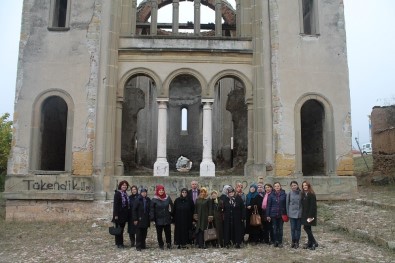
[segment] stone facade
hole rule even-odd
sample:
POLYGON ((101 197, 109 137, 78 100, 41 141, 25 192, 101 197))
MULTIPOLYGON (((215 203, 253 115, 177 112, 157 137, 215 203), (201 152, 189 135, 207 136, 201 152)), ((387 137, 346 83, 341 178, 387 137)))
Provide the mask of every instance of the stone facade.
POLYGON ((290 180, 313 180, 320 198, 333 199, 352 198, 356 191, 356 179, 352 176, 350 98, 348 79, 346 40, 342 0, 326 1, 235 0, 233 6, 226 0, 194 0, 193 22, 178 23, 183 1, 171 0, 138 1, 132 0, 41 1, 24 0, 15 105, 13 141, 6 182, 7 218, 19 218, 17 206, 25 202, 41 208, 43 200, 64 200, 66 207, 73 199, 81 206, 112 199, 116 178, 127 178, 130 183, 153 187, 156 183, 188 185, 193 177, 211 189, 221 190, 223 185, 240 180, 248 184, 258 181, 270 182, 279 181, 288 186, 290 180), (89 180, 89 193, 83 193, 73 187, 55 191, 52 186, 63 181, 89 180), (192 170, 181 175, 176 171, 176 161, 181 155, 193 161, 192 170), (158 10, 168 5, 173 8, 171 23, 158 23, 158 10), (205 24, 200 22, 202 4, 211 9, 216 19, 211 23, 205 24), (47 185, 44 193, 25 186, 31 180, 47 185))

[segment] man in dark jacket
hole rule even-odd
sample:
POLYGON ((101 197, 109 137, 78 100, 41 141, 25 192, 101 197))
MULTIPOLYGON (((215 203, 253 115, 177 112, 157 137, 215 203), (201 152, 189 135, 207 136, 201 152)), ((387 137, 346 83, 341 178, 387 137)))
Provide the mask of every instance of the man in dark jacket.
POLYGON ((150 208, 151 200, 147 196, 147 189, 140 189, 140 195, 137 199, 133 204, 133 212, 132 214, 133 218, 133 222, 136 228, 136 250, 141 251, 142 249, 146 249, 146 244, 147 230, 150 225, 150 208))

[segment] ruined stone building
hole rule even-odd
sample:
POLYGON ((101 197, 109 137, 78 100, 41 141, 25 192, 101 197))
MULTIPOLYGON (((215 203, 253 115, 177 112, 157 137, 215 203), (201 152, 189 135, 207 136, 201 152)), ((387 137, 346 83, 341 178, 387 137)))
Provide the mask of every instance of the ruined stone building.
POLYGON ((173 195, 194 178, 211 189, 222 190, 222 185, 243 182, 247 190, 252 182, 281 182, 286 188, 291 180, 310 180, 321 199, 351 198, 356 191, 351 145, 350 99, 343 0, 324 1, 319 0, 106 0, 24 0, 15 104, 13 142, 6 181, 7 219, 18 219, 27 214, 36 219, 42 219, 51 214, 51 218, 69 218, 88 217, 106 212, 117 182, 125 178, 132 184, 149 187, 152 195, 155 184, 162 182, 173 195), (193 164, 190 172, 178 173, 175 166, 180 155, 188 158, 193 164), (180 19, 186 12, 190 14, 187 20, 180 19), (162 18, 165 13, 171 17, 166 21, 162 18))

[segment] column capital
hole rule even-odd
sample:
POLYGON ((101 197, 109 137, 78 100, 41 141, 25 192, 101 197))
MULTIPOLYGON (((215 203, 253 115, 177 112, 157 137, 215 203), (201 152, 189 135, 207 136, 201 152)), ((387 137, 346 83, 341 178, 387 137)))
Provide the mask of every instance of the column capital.
POLYGON ((214 103, 214 99, 201 99, 202 104, 203 104, 212 103, 210 104, 214 103))

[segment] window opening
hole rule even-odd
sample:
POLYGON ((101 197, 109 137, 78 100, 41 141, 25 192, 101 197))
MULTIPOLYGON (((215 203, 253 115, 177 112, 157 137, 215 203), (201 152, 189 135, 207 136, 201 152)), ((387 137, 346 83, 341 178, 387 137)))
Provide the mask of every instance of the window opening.
POLYGON ((181 113, 181 129, 183 132, 187 132, 188 126, 187 128, 188 118, 188 112, 187 108, 182 108, 181 113))

